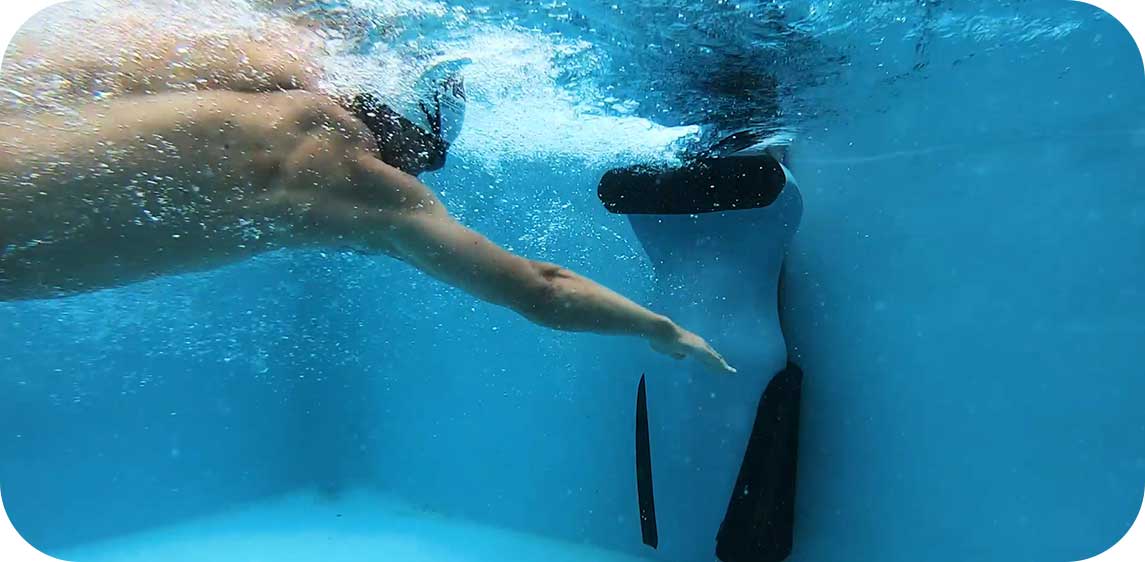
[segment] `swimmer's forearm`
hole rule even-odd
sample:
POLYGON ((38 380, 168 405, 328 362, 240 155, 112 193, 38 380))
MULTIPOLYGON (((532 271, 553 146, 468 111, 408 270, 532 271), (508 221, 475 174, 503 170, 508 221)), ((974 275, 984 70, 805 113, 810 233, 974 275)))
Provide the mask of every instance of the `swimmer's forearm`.
POLYGON ((653 341, 670 339, 679 335, 680 329, 670 320, 581 275, 556 265, 534 261, 512 254, 440 212, 406 213, 394 218, 387 227, 371 230, 384 234, 388 244, 403 259, 439 279, 464 290, 486 301, 513 309, 534 323, 564 331, 587 331, 596 333, 640 336, 653 341))
POLYGON ((670 319, 654 312, 591 280, 567 269, 552 264, 531 262, 531 266, 542 281, 544 290, 532 292, 533 299, 517 303, 518 312, 538 324, 565 331, 587 331, 596 333, 640 336, 651 341, 674 338, 679 329, 670 319))

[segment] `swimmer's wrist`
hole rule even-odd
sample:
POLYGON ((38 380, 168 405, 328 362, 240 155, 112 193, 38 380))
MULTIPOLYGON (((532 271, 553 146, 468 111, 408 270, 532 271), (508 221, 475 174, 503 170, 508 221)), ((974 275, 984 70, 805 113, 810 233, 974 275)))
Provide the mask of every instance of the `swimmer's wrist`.
POLYGON ((643 334, 645 338, 651 341, 674 341, 678 336, 681 331, 680 327, 673 322, 670 318, 660 315, 656 315, 648 323, 645 328, 643 334))

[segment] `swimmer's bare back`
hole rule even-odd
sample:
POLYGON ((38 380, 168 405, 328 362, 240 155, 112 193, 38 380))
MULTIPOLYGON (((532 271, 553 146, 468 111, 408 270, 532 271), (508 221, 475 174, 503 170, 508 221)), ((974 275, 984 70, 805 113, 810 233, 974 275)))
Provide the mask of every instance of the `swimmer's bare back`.
MULTIPOLYGON (((14 37, 4 58, 4 72, 0 76, 0 88, 22 100, 27 110, 44 109, 46 104, 71 105, 135 94, 153 94, 180 91, 224 90, 248 92, 266 92, 301 89, 317 92, 323 51, 320 38, 306 27, 281 21, 269 21, 250 29, 205 30, 190 26, 157 25, 154 15, 141 12, 119 11, 115 15, 62 33, 36 33, 23 29, 14 37)), ((39 17, 50 18, 55 11, 64 11, 64 7, 52 7, 39 17)))
MULTIPOLYGON (((196 55, 211 64, 183 67, 184 74, 165 74, 166 49, 140 55, 145 63, 117 79, 118 92, 99 102, 79 87, 71 115, 52 112, 8 116, 0 122, 0 300, 49 298, 113 287, 175 273, 214 268, 275 249, 307 247, 348 247, 391 255, 484 300, 513 309, 534 322, 554 329, 641 336, 656 350, 677 358, 694 357, 715 371, 735 372, 705 340, 597 283, 558 266, 517 257, 453 220, 433 193, 417 179, 381 162, 372 133, 328 95, 293 89, 309 87, 308 61, 282 66, 296 57, 265 51, 254 57, 246 47, 236 59, 233 44, 217 43, 196 55)), ((89 64, 84 58, 63 58, 54 64, 89 64)))

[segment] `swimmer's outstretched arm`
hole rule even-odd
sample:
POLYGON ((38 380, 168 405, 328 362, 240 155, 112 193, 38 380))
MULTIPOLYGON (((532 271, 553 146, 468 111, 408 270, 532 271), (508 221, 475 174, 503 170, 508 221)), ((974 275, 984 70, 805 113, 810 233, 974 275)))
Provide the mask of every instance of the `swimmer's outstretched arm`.
POLYGON ((655 350, 678 359, 694 357, 713 370, 730 373, 736 372, 704 339, 680 327, 666 317, 655 313, 587 278, 556 265, 534 261, 512 254, 453 219, 432 192, 417 180, 373 158, 359 157, 357 165, 356 183, 370 192, 397 195, 403 203, 400 210, 390 210, 391 205, 370 205, 360 200, 336 213, 346 219, 353 239, 402 259, 436 278, 466 291, 483 300, 513 309, 534 323, 560 330, 639 336, 647 340, 655 350))

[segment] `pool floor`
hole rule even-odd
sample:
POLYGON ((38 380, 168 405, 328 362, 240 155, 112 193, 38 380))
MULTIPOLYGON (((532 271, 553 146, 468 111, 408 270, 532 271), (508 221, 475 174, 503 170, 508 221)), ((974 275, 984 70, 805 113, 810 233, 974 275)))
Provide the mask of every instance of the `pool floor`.
POLYGON ((193 562, 263 562, 320 561, 333 562, 399 561, 404 562, 498 562, 509 561, 578 562, 638 562, 646 559, 446 517, 420 511, 381 495, 365 491, 349 494, 335 500, 321 498, 314 494, 300 493, 213 516, 77 547, 55 555, 72 562, 193 562))

